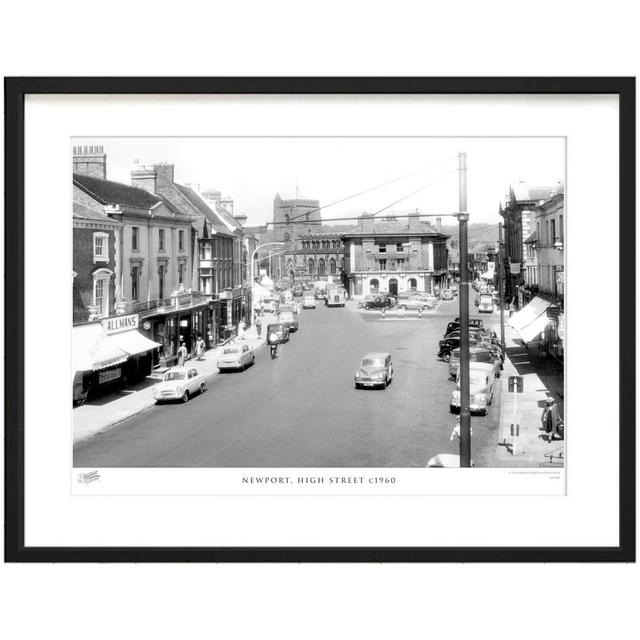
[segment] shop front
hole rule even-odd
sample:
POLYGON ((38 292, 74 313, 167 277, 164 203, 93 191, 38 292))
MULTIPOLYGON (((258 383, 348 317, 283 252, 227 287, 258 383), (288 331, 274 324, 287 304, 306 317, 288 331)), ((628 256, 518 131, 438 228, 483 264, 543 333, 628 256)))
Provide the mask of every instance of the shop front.
POLYGON ((160 345, 144 336, 139 330, 139 315, 134 314, 110 317, 97 322, 74 326, 72 332, 73 366, 73 402, 80 402, 103 395, 123 386, 135 384, 150 374, 160 345))
POLYGON ((184 296, 175 296, 170 307, 157 308, 145 313, 142 322, 142 328, 148 337, 160 345, 157 360, 154 364, 164 366, 173 366, 177 361, 177 351, 183 341, 189 354, 195 353, 197 338, 202 337, 206 339, 209 321, 208 302, 201 298, 188 294, 184 296))

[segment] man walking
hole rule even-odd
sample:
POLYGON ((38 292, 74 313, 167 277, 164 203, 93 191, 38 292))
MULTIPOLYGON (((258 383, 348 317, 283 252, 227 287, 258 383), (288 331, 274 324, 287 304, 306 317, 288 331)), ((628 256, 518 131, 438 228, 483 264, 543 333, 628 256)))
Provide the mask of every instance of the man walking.
POLYGON ((182 341, 178 350, 178 366, 184 366, 187 356, 187 350, 184 341, 182 341))
POLYGON ((255 321, 255 323, 258 339, 262 338, 261 337, 262 327, 262 321, 260 317, 258 316, 255 321))

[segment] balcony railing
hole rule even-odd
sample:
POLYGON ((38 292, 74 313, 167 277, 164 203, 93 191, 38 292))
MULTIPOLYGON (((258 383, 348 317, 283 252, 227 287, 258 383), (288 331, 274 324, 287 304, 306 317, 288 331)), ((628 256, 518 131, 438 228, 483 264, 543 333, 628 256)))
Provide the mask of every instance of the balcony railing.
POLYGON ((203 303, 210 299, 210 295, 199 293, 201 292, 194 292, 190 293, 186 293, 154 300, 126 302, 125 313, 142 313, 162 308, 173 309, 180 309, 189 308, 198 304, 203 303))

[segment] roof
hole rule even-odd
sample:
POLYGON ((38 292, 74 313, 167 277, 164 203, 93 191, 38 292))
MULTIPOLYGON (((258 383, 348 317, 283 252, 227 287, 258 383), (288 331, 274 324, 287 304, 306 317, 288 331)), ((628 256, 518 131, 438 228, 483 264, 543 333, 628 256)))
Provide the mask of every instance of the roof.
POLYGON ((341 234, 346 237, 379 236, 426 235, 433 236, 437 236, 448 239, 448 235, 437 231, 434 227, 422 222, 411 228, 406 224, 395 222, 386 222, 382 223, 374 223, 368 231, 364 231, 359 227, 352 231, 341 234))
POLYGON ((213 232, 221 234, 231 235, 230 231, 221 221, 218 213, 213 211, 201 197, 194 191, 191 188, 175 183, 173 184, 183 197, 208 221, 213 232))
POLYGON ((93 198, 102 204, 109 205, 122 205, 142 209, 149 209, 155 206, 162 201, 160 198, 142 189, 121 183, 73 173, 73 183, 93 198))
POLYGON ((537 238, 537 231, 533 231, 524 241, 524 243, 529 244, 536 242, 537 238))
POLYGON ((377 359, 383 359, 390 355, 390 353, 388 352, 371 352, 363 356, 363 360, 364 358, 377 359))
POLYGON ((119 223, 104 213, 93 210, 88 207, 77 202, 73 202, 73 218, 75 219, 92 220, 102 222, 108 222, 114 225, 118 225, 119 223))
POLYGON ((521 182, 510 189, 510 196, 517 202, 538 202, 547 200, 558 190, 558 185, 542 186, 528 186, 525 182, 521 182))

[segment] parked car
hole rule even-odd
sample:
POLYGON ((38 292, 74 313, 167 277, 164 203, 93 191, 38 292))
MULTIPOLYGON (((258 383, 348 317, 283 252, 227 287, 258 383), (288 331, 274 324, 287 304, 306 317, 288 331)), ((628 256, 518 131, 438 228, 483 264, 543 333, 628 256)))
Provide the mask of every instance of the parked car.
POLYGON ((365 310, 374 309, 388 309, 393 307, 395 303, 395 299, 391 297, 378 294, 371 300, 366 300, 364 306, 365 310))
POLYGON ((270 341, 270 337, 272 333, 275 333, 278 338, 278 343, 281 344, 289 341, 290 337, 290 333, 288 325, 284 323, 272 323, 267 326, 266 336, 268 341, 270 341))
MULTIPOLYGON (((452 351, 455 349, 460 347, 460 340, 459 335, 454 337, 447 337, 439 342, 439 350, 437 356, 448 363, 450 360, 452 351)), ((471 334, 469 340, 470 347, 478 345, 478 341, 471 334)))
POLYGON ((319 289, 319 288, 315 290, 314 296, 316 300, 324 300, 326 296, 326 291, 323 289, 319 289))
POLYGON ((193 395, 204 392, 206 388, 206 378, 204 374, 199 374, 197 370, 190 366, 183 366, 179 367, 174 367, 165 372, 161 381, 153 386, 153 398, 157 404, 167 401, 181 400, 183 402, 187 402, 193 395))
POLYGON ((410 298, 420 299, 425 301, 430 302, 435 306, 438 298, 435 294, 428 292, 411 292, 409 295, 410 298))
POLYGON ((390 353, 369 353, 362 358, 360 365, 354 376, 355 384, 356 388, 381 386, 385 389, 391 381, 393 376, 393 367, 390 353))
POLYGON ((217 368, 221 371, 233 369, 236 370, 244 370, 255 362, 255 355, 252 349, 246 344, 235 344, 226 346, 217 361, 217 368))
POLYGON ((271 298, 264 298, 257 300, 254 304, 254 311, 259 311, 263 307, 264 312, 273 313, 275 309, 275 300, 271 298), (261 306, 262 302, 262 307, 261 306))
MULTIPOLYGON (((475 346, 469 348, 469 355, 470 363, 475 362, 492 364, 494 373, 494 377, 500 377, 501 366, 502 364, 500 357, 494 350, 479 346, 475 346)), ((449 362, 449 376, 455 379, 457 375, 460 363, 460 347, 452 350, 449 362)))
MULTIPOLYGON (((491 404, 493 399, 494 387, 493 365, 475 362, 470 364, 470 412, 484 415, 488 415, 488 408, 491 404)), ((450 412, 456 412, 460 410, 460 381, 458 372, 456 380, 457 389, 452 392, 450 403, 450 412)))
MULTIPOLYGON (((457 316, 454 321, 448 323, 444 335, 445 338, 451 332, 459 329, 460 325, 459 319, 457 316)), ((469 321, 469 325, 470 329, 484 329, 484 324, 482 319, 470 318, 469 321)))
POLYGON ((304 310, 305 309, 315 309, 316 307, 316 301, 314 297, 315 296, 311 296, 307 295, 308 296, 304 296, 302 305, 304 310))
POLYGON ((291 310, 281 310, 278 316, 278 319, 280 323, 288 326, 290 332, 298 331, 299 327, 298 320, 296 314, 291 310))
POLYGON ((454 299, 454 295, 453 291, 449 289, 444 289, 441 294, 441 298, 443 301, 448 300, 452 300, 454 299))

